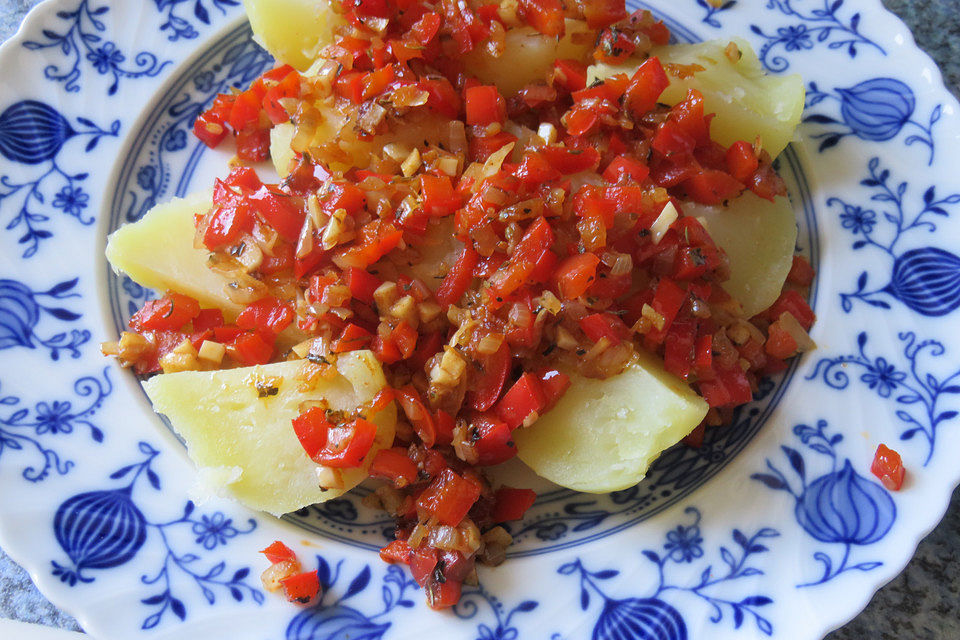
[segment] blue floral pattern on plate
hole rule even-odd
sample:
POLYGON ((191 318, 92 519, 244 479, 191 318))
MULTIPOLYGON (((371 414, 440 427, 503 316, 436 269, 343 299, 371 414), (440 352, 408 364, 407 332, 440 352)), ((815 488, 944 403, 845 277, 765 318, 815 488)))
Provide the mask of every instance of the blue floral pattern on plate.
POLYGON ((143 50, 130 56, 119 49, 115 41, 108 38, 104 18, 110 9, 109 5, 92 6, 89 0, 82 0, 71 10, 57 12, 57 16, 64 24, 42 30, 43 40, 28 40, 21 46, 33 52, 58 51, 64 59, 62 63, 51 64, 45 68, 44 75, 49 80, 63 84, 67 92, 80 92, 83 66, 88 65, 100 75, 112 77, 113 81, 106 93, 111 96, 117 93, 121 79, 151 78, 158 75, 169 65, 170 61, 161 61, 155 53, 143 50))
POLYGON ((840 561, 835 564, 828 553, 818 550, 812 557, 823 565, 823 572, 819 579, 798 585, 802 587, 816 586, 831 581, 847 571, 871 571, 883 565, 882 561, 864 561, 850 565, 851 548, 872 545, 886 536, 896 520, 896 505, 884 487, 856 472, 850 459, 840 462, 835 447, 843 441, 843 434, 828 435, 826 422, 821 420, 816 427, 798 425, 792 430, 806 447, 830 460, 830 470, 807 482, 808 463, 800 452, 788 446, 781 447, 800 484, 796 489, 784 473, 768 459, 767 464, 768 472, 754 474, 750 476, 771 489, 789 493, 796 501, 794 513, 797 521, 806 533, 818 541, 829 544, 842 545, 843 551, 840 561))
POLYGON ((142 584, 163 590, 141 599, 141 603, 155 610, 144 619, 141 628, 145 630, 157 627, 169 612, 181 621, 187 620, 188 610, 182 599, 175 596, 173 582, 175 572, 187 576, 209 605, 217 604, 215 589, 225 590, 238 603, 248 597, 258 605, 264 602, 263 592, 248 583, 250 568, 241 567, 230 573, 224 560, 202 569, 203 554, 225 545, 233 538, 251 533, 258 524, 250 518, 240 529, 220 511, 197 517, 194 503, 187 500, 180 516, 174 520, 155 522, 148 520, 134 499, 134 490, 140 478, 145 478, 154 490, 161 491, 161 478, 151 467, 160 452, 145 441, 137 446, 144 459, 119 469, 110 475, 111 480, 129 480, 119 488, 85 492, 69 498, 57 510, 52 523, 57 541, 70 560, 69 566, 52 560, 52 574, 72 587, 80 583, 92 583, 96 579, 88 575, 91 570, 106 570, 131 562, 147 541, 151 529, 165 553, 158 569, 141 577, 142 584), (194 535, 195 551, 178 553, 171 541, 171 530, 185 527, 194 535))
POLYGON ((163 632, 190 635, 211 619, 226 634, 289 639, 400 636, 426 625, 445 637, 512 640, 573 628, 610 637, 660 632, 663 638, 814 637, 850 617, 866 592, 902 566, 890 549, 912 547, 938 514, 914 509, 917 496, 937 502, 960 476, 949 454, 955 447, 959 371, 948 357, 960 348, 949 322, 956 317, 955 185, 957 105, 941 88, 912 80, 937 74, 888 18, 859 1, 771 0, 752 8, 741 2, 654 2, 680 41, 742 33, 755 44, 768 68, 801 73, 811 86, 811 110, 805 127, 819 138, 780 158, 804 226, 799 248, 830 275, 814 302, 820 318, 813 336, 829 348, 800 362, 795 377, 766 382, 732 429, 711 432, 701 450, 672 449, 658 462, 650 482, 604 498, 547 490, 528 520, 512 524, 521 557, 499 570, 481 571, 482 588, 465 591, 463 605, 447 615, 430 615, 405 570, 384 566, 362 547, 382 542, 390 524, 359 508, 357 498, 332 501, 296 521, 324 525, 321 570, 329 589, 318 607, 298 611, 262 594, 255 582, 256 550, 285 537, 306 560, 317 552, 266 517, 254 524, 220 501, 197 506, 187 497, 194 473, 185 458, 153 444, 156 425, 128 374, 82 378, 103 365, 93 341, 112 334, 151 293, 127 279, 107 279, 92 219, 107 206, 103 229, 136 218, 157 202, 202 186, 225 155, 208 152, 189 136, 190 120, 217 91, 246 82, 271 62, 236 25, 217 26, 240 9, 226 0, 53 0, 1 54, 10 88, 0 112, 0 217, 6 229, 0 236, 0 362, 4 372, 0 408, 0 476, 12 490, 0 493, 0 540, 37 576, 41 588, 83 616, 90 631, 111 640, 163 632), (882 419, 869 426, 869 444, 894 432, 910 473, 925 476, 893 510, 866 470, 871 452, 852 438, 843 410, 865 398, 882 419), (833 427, 808 440, 781 427, 822 418, 833 427), (856 495, 854 511, 817 511, 827 496, 856 495), (686 512, 692 496, 723 496, 715 508, 686 512), (141 51, 168 65, 153 74, 136 65, 141 51), (105 587, 118 595, 107 616, 95 605, 105 587), (780 474, 737 454, 747 443, 780 474), (95 540, 81 535, 102 525, 123 535, 95 540), (773 490, 749 476, 760 472, 790 485, 773 490), (818 244, 821 227, 854 238, 818 244), (589 607, 580 608, 574 579, 585 585, 589 607), (104 324, 94 310, 103 297, 112 317, 104 324), (820 610, 817 620, 796 620, 795 610, 820 610), (27 384, 44 384, 28 393, 16 386, 21 369, 27 384), (874 527, 853 526, 854 515, 870 518, 874 527), (79 32, 100 38, 86 49, 79 32), (109 143, 130 132, 123 150, 109 143), (80 7, 105 28, 98 31, 80 7))
POLYGON ((66 475, 74 466, 74 461, 65 458, 47 442, 72 434, 76 428, 84 428, 89 431, 90 438, 96 445, 104 441, 104 431, 91 421, 94 415, 114 389, 105 369, 101 378, 88 376, 77 379, 73 386, 74 394, 84 402, 83 408, 76 409, 71 400, 37 401, 32 410, 21 406, 21 398, 13 395, 0 395, 0 408, 11 413, 0 417, 0 466, 11 463, 11 458, 27 457, 27 461, 21 472, 22 478, 31 483, 37 483, 46 479, 52 472, 59 475, 66 475))
POLYGON ((75 219, 80 225, 89 226, 95 219, 86 215, 90 197, 80 185, 90 176, 88 172, 71 173, 64 170, 58 162, 59 153, 71 139, 78 137, 88 138, 82 152, 88 154, 95 150, 100 140, 105 136, 116 137, 120 130, 120 120, 115 120, 108 129, 103 129, 85 117, 76 117, 78 129, 58 111, 44 102, 27 100, 10 105, 0 115, 0 155, 12 162, 43 169, 35 179, 18 182, 8 174, 0 175, 0 215, 5 203, 19 200, 19 211, 6 223, 5 230, 22 233, 17 242, 24 247, 23 258, 31 258, 38 252, 40 242, 53 237, 53 232, 42 227, 51 222, 50 208, 75 219))
POLYGON ((732 531, 733 551, 725 545, 718 549, 723 568, 715 571, 714 564, 708 564, 701 572, 698 580, 691 586, 671 583, 667 576, 671 565, 691 564, 704 557, 703 540, 700 530, 701 514, 696 507, 687 507, 684 512, 692 518, 691 524, 680 524, 668 532, 661 552, 645 549, 642 555, 657 568, 658 581, 654 592, 648 597, 619 599, 608 596, 599 583, 621 576, 618 569, 588 570, 579 559, 559 566, 557 572, 562 575, 577 575, 580 581, 580 608, 585 611, 589 610, 593 592, 602 600, 602 609, 593 630, 594 640, 629 640, 635 638, 686 640, 688 636, 687 624, 679 611, 660 596, 668 592, 688 592, 709 605, 711 623, 721 623, 728 608, 735 628, 739 629, 748 617, 753 619, 758 629, 766 635, 773 635, 773 625, 762 615, 760 608, 774 603, 769 596, 756 594, 730 598, 727 591, 730 582, 763 575, 763 570, 751 565, 754 555, 770 551, 763 541, 778 537, 779 533, 771 528, 762 528, 749 537, 738 529, 732 531), (717 585, 723 585, 724 589, 717 591, 717 585))

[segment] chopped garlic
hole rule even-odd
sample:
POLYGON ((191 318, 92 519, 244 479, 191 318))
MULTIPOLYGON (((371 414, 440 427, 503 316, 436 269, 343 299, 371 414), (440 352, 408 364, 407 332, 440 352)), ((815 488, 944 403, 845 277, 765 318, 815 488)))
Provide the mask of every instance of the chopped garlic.
POLYGON ((671 226, 679 218, 679 213, 671 201, 668 201, 657 218, 651 226, 652 237, 654 244, 658 244, 662 239, 671 226))

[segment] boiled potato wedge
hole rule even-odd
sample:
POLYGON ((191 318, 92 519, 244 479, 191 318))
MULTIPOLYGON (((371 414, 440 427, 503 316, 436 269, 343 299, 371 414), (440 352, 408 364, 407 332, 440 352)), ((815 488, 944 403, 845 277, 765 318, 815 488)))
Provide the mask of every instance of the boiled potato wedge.
MULTIPOLYGON (((775 159, 793 138, 803 110, 805 93, 803 81, 799 75, 767 75, 751 46, 745 40, 733 38, 739 58, 732 48, 726 49, 731 41, 718 40, 692 44, 671 45, 652 51, 665 64, 698 65, 704 69, 685 79, 671 77, 671 83, 660 98, 663 103, 673 105, 683 100, 691 89, 697 89, 704 95, 705 111, 717 114, 711 125, 712 136, 725 147, 741 139, 752 143, 759 134, 764 149, 775 159)), ((631 61, 621 65, 594 64, 588 71, 588 83, 620 73, 632 74, 640 61, 631 61)))
POLYGON ((594 47, 595 32, 589 30, 584 22, 567 19, 565 34, 559 39, 545 36, 530 27, 520 27, 507 30, 504 41, 504 50, 500 56, 495 56, 483 47, 478 48, 465 57, 466 68, 484 82, 496 84, 501 93, 508 97, 514 95, 527 84, 545 80, 552 69, 554 61, 560 58, 583 59, 594 47))
POLYGON ((344 21, 342 17, 335 13, 327 0, 243 0, 243 4, 257 41, 281 63, 287 63, 301 71, 306 70, 317 56, 320 50, 332 42, 333 29, 344 21))
POLYGON ((731 276, 723 287, 742 304, 744 315, 750 317, 766 309, 777 300, 791 267, 798 233, 793 209, 787 197, 776 197, 773 203, 749 192, 745 193, 725 207, 712 207, 694 203, 684 203, 683 208, 686 215, 697 217, 713 239, 729 256, 731 276))
POLYGON ((188 453, 200 470, 200 480, 208 490, 226 490, 239 501, 252 508, 278 515, 339 496, 365 479, 370 462, 377 451, 392 444, 396 421, 396 410, 393 403, 369 418, 379 427, 374 446, 366 458, 363 467, 343 473, 344 488, 320 490, 316 473, 319 466, 307 457, 291 425, 291 420, 299 414, 299 406, 303 401, 326 399, 332 409, 350 411, 373 399, 386 384, 382 368, 370 351, 356 351, 340 355, 336 364, 339 375, 329 380, 322 380, 312 391, 302 392, 296 377, 303 361, 291 361, 255 367, 209 372, 188 372, 158 375, 143 383, 156 411, 167 416, 174 428, 186 441, 188 453), (260 398, 256 386, 257 379, 277 386, 278 393, 260 398))
POLYGON ((196 298, 204 307, 220 307, 229 315, 235 316, 243 308, 228 297, 224 290, 228 281, 207 267, 208 251, 194 247, 194 214, 206 214, 212 205, 212 192, 201 192, 182 199, 177 198, 153 208, 139 221, 122 227, 109 236, 105 255, 115 271, 123 272, 140 285, 162 292, 171 290, 196 298))
POLYGON ((653 356, 643 352, 623 373, 604 380, 577 378, 556 406, 528 428, 519 428, 513 432, 519 458, 545 479, 571 489, 592 493, 605 493, 633 486, 644 478, 650 465, 660 453, 686 436, 702 421, 708 410, 707 402, 678 378, 667 372, 653 356))

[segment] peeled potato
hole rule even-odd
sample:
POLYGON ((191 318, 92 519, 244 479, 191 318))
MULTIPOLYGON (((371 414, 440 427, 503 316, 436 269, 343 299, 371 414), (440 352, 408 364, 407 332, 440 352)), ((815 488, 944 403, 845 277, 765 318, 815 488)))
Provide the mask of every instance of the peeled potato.
POLYGON ((109 236, 105 255, 115 271, 121 271, 142 286, 160 291, 172 290, 196 298, 204 307, 217 307, 234 316, 243 309, 225 294, 226 280, 207 267, 208 251, 194 247, 194 214, 206 214, 212 205, 212 195, 209 191, 190 195, 183 199, 177 198, 153 208, 140 220, 122 227, 109 236))
POLYGON ((280 62, 289 64, 301 71, 308 68, 321 49, 332 42, 334 28, 343 22, 343 18, 334 12, 328 0, 242 0, 257 41, 280 62))
MULTIPOLYGON (((793 138, 803 112, 805 92, 803 81, 799 75, 767 75, 751 46, 744 40, 734 37, 733 42, 739 51, 740 58, 735 62, 728 57, 727 47, 731 41, 720 40, 691 44, 672 45, 656 49, 652 53, 665 64, 695 64, 705 68, 686 79, 671 78, 671 83, 660 98, 663 103, 673 105, 683 100, 691 88, 699 90, 703 94, 705 111, 717 114, 711 125, 711 133, 716 140, 726 146, 742 139, 751 143, 759 134, 764 149, 773 157, 777 156, 793 138)), ((620 73, 632 74, 638 65, 638 60, 621 65, 594 64, 588 71, 588 83, 620 73)))
POLYGON ((378 450, 392 445, 396 421, 396 410, 393 403, 369 418, 378 428, 375 442, 362 467, 343 472, 344 489, 319 489, 316 472, 319 466, 307 457, 292 427, 291 420, 299 414, 299 406, 303 401, 325 399, 333 410, 351 411, 373 399, 386 384, 382 368, 370 351, 356 351, 343 354, 337 360, 338 377, 323 380, 310 392, 300 391, 296 375, 303 361, 291 361, 256 367, 208 372, 188 372, 158 375, 143 383, 156 411, 167 416, 176 431, 185 439, 189 455, 200 470, 200 478, 209 490, 225 489, 246 506, 278 515, 339 496, 366 479, 369 465, 378 450), (260 398, 255 385, 257 377, 263 381, 273 379, 279 390, 276 395, 260 398))
POLYGON ((643 479, 650 465, 660 453, 690 433, 704 418, 708 410, 707 402, 678 378, 666 371, 654 357, 644 353, 621 374, 604 380, 577 378, 555 408, 527 428, 519 428, 513 432, 519 458, 541 476, 557 484, 579 491, 601 493, 620 490, 634 485, 643 479))
POLYGON ((506 32, 503 53, 497 58, 482 46, 465 56, 466 68, 484 82, 496 84, 501 93, 508 97, 515 94, 527 84, 546 79, 556 59, 563 58, 583 59, 594 47, 594 33, 581 21, 567 20, 565 35, 559 39, 546 36, 529 27, 512 28, 506 32))
POLYGON ((776 197, 773 203, 749 192, 745 193, 725 207, 714 207, 693 203, 684 203, 683 208, 686 215, 697 217, 713 239, 727 254, 730 260, 731 277, 723 287, 742 304, 745 316, 750 317, 766 309, 777 300, 791 267, 798 233, 793 209, 787 197, 776 197))

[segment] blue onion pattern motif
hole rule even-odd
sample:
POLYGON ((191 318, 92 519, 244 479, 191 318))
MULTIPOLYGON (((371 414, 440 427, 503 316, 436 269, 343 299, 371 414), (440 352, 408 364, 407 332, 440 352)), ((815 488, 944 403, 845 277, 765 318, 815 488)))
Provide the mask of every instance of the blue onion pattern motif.
POLYGON ((688 636, 686 626, 678 611, 672 606, 657 598, 640 599, 632 598, 624 600, 607 600, 594 629, 592 636, 593 640, 687 640, 688 636))
POLYGON ((824 131, 814 134, 812 138, 820 141, 818 149, 822 152, 836 146, 847 136, 854 136, 866 141, 881 142, 891 140, 908 128, 914 133, 904 138, 904 144, 908 146, 918 143, 928 150, 928 166, 933 163, 935 148, 933 137, 933 129, 942 116, 942 105, 935 106, 926 122, 915 120, 916 98, 912 89, 902 81, 887 77, 879 77, 866 80, 850 87, 837 87, 832 92, 823 90, 814 82, 810 82, 806 96, 807 113, 803 122, 824 125, 824 131), (838 106, 839 117, 835 117, 822 112, 812 113, 811 108, 822 103, 832 103, 838 106))
POLYGON ((346 601, 364 592, 371 584, 372 574, 369 565, 365 565, 350 581, 342 591, 338 588, 343 571, 344 560, 340 560, 333 568, 322 556, 317 556, 318 574, 321 586, 321 596, 317 603, 297 614, 288 624, 285 636, 286 640, 380 640, 392 624, 385 616, 397 607, 411 608, 415 605, 407 596, 408 589, 416 589, 416 583, 399 567, 392 565, 387 568, 380 587, 382 606, 379 611, 369 614, 346 604, 346 601))
POLYGON ((803 528, 813 537, 822 542, 848 544, 863 546, 875 543, 887 534, 894 523, 896 510, 892 498, 882 486, 854 472, 851 462, 847 460, 841 469, 822 476, 812 482, 798 499, 794 515, 803 528))
POLYGON ((903 82, 890 78, 876 78, 859 83, 849 88, 839 88, 835 91, 840 97, 840 108, 843 119, 851 128, 852 133, 864 140, 885 141, 895 137, 912 116, 916 103, 912 90, 903 82))
POLYGON ((380 640, 391 626, 390 622, 376 623, 362 613, 349 607, 335 606, 324 609, 321 615, 317 610, 308 610, 297 616, 287 629, 287 640, 380 640))
POLYGON ((787 70, 791 64, 788 57, 780 53, 802 52, 823 44, 829 50, 846 52, 850 58, 855 58, 862 49, 869 48, 885 56, 886 52, 880 45, 863 35, 859 29, 862 15, 858 12, 850 13, 844 8, 845 0, 823 0, 822 4, 814 2, 800 4, 790 0, 767 0, 765 7, 786 16, 790 22, 766 31, 757 25, 751 25, 751 31, 764 40, 758 52, 761 63, 770 71, 779 72, 787 70))
POLYGON ((0 115, 0 154, 10 161, 33 165, 54 159, 67 140, 77 134, 70 124, 57 110, 42 102, 31 100, 25 100, 7 107, 0 115))
POLYGON ((835 447, 844 440, 841 434, 828 435, 826 421, 819 421, 816 427, 797 425, 792 431, 808 449, 830 459, 830 470, 809 481, 807 459, 797 450, 783 445, 782 449, 797 480, 792 483, 782 471, 768 459, 766 472, 753 474, 751 477, 773 490, 788 492, 796 501, 794 513, 799 524, 812 538, 826 544, 841 545, 844 549, 838 562, 828 552, 816 551, 813 556, 823 567, 822 575, 817 579, 797 586, 806 587, 824 584, 849 571, 870 571, 882 565, 879 561, 852 563, 850 558, 853 547, 866 547, 884 539, 896 521, 896 505, 887 491, 880 485, 856 472, 850 460, 840 461, 835 447))
POLYGON ((78 431, 87 431, 92 441, 98 444, 104 441, 104 433, 93 421, 93 417, 113 390, 108 374, 109 369, 103 369, 102 378, 90 376, 79 378, 73 385, 75 400, 61 399, 37 402, 32 410, 23 406, 19 396, 0 394, 0 406, 6 414, 0 416, 0 465, 11 464, 17 459, 22 466, 21 476, 28 482, 37 483, 44 481, 52 473, 62 476, 68 474, 74 466, 74 462, 61 456, 53 440, 65 438, 78 431))
POLYGON ((911 309, 923 315, 935 317, 947 315, 960 307, 960 257, 941 249, 933 247, 923 247, 905 252, 895 259, 890 283, 883 290, 898 299, 911 309))
POLYGON ((878 158, 874 157, 868 163, 867 176, 859 183, 870 190, 869 204, 858 204, 836 197, 827 199, 828 206, 838 208, 841 225, 856 238, 851 247, 855 250, 869 249, 881 255, 890 265, 889 276, 873 276, 865 270, 858 275, 855 291, 840 294, 842 309, 848 313, 852 311, 855 302, 862 302, 875 308, 890 309, 890 298, 899 301, 912 310, 922 315, 936 317, 948 315, 960 307, 960 257, 941 248, 925 246, 905 250, 900 246, 904 241, 922 232, 930 234, 937 230, 936 218, 949 217, 948 209, 960 203, 960 193, 940 194, 935 186, 928 186, 914 206, 907 200, 911 192, 908 182, 894 182, 890 170, 881 168, 878 158), (885 283, 880 287, 870 281, 885 283))
POLYGON ((130 563, 148 543, 161 550, 162 561, 156 572, 141 575, 139 584, 162 589, 141 599, 141 603, 153 611, 142 621, 141 630, 155 629, 170 614, 181 621, 187 620, 188 611, 184 602, 175 592, 174 573, 182 573, 195 586, 208 604, 213 605, 217 600, 215 589, 222 589, 237 602, 250 601, 258 605, 264 602, 263 592, 248 583, 250 568, 242 567, 230 574, 223 560, 205 569, 200 569, 201 557, 227 544, 235 537, 248 534, 256 528, 256 522, 251 519, 239 526, 221 512, 198 515, 192 500, 186 503, 179 518, 169 521, 155 522, 147 518, 136 502, 137 483, 143 478, 156 491, 161 491, 161 478, 152 467, 160 452, 146 442, 140 442, 139 450, 143 458, 138 462, 122 467, 110 475, 110 480, 127 482, 119 488, 85 492, 69 498, 58 509, 53 520, 54 535, 70 563, 51 562, 53 575, 71 587, 96 580, 89 572, 109 570, 130 563), (194 543, 197 547, 192 553, 174 550, 171 534, 175 528, 186 528, 195 536, 194 543))
POLYGON ((81 354, 79 348, 89 340, 92 334, 87 330, 72 329, 69 333, 61 332, 45 338, 37 334, 37 329, 42 317, 46 316, 61 322, 75 322, 81 318, 81 314, 55 305, 55 301, 80 297, 74 290, 78 283, 77 278, 56 284, 46 291, 35 291, 21 282, 9 279, 0 279, 0 350, 18 347, 33 349, 40 347, 48 349, 53 360, 58 360, 62 352, 67 352, 74 358, 79 358, 81 354))
POLYGON ((899 332, 898 337, 902 344, 902 356, 872 356, 867 353, 868 335, 862 331, 857 337, 857 351, 851 354, 822 358, 806 379, 821 378, 828 387, 837 390, 846 389, 854 372, 860 371, 859 380, 882 399, 895 402, 896 410, 894 414, 903 426, 900 441, 918 440, 925 449, 924 465, 928 464, 935 452, 939 427, 953 420, 960 414, 956 408, 957 398, 960 393, 960 368, 944 376, 939 376, 937 361, 947 353, 943 344, 935 340, 920 340, 914 332, 899 332))
POLYGON ((4 213, 4 204, 17 211, 4 225, 4 230, 20 233, 18 243, 24 247, 23 258, 35 256, 41 242, 54 236, 47 227, 53 212, 58 211, 85 226, 93 225, 94 219, 84 212, 90 205, 90 196, 81 188, 90 175, 85 170, 74 174, 61 166, 59 159, 64 149, 76 151, 75 139, 86 139, 84 154, 93 151, 103 137, 116 137, 120 129, 120 121, 116 120, 105 130, 86 118, 78 117, 75 125, 53 107, 39 101, 25 100, 13 104, 0 113, 0 155, 12 162, 35 168, 35 177, 16 181, 8 175, 0 175, 0 214, 4 213))
POLYGON ((590 570, 578 559, 558 567, 559 575, 577 576, 579 580, 581 610, 590 610, 594 596, 599 596, 602 603, 592 634, 592 640, 688 640, 688 624, 676 608, 664 599, 664 594, 670 592, 686 592, 695 596, 709 606, 711 624, 721 623, 729 611, 735 629, 740 629, 748 618, 752 618, 759 631, 768 636, 773 634, 773 624, 762 615, 760 609, 772 603, 772 599, 762 594, 730 596, 738 580, 763 575, 763 571, 752 564, 755 555, 767 552, 766 541, 778 537, 780 533, 770 528, 761 529, 749 537, 736 528, 732 533, 733 547, 721 546, 719 552, 721 563, 695 567, 698 581, 691 583, 689 577, 673 582, 669 574, 680 571, 674 568, 690 565, 693 560, 704 557, 703 540, 700 532, 701 512, 693 506, 684 510, 693 522, 678 524, 668 535, 662 551, 644 550, 641 554, 655 566, 658 583, 654 592, 645 597, 616 598, 609 595, 609 588, 600 585, 621 576, 618 569, 590 570), (677 539, 684 541, 684 553, 678 554, 677 539))
POLYGON ((146 538, 146 519, 131 499, 131 487, 118 490, 97 491, 81 494, 70 498, 57 510, 54 520, 54 531, 58 542, 73 563, 70 568, 55 566, 62 580, 71 585, 81 582, 93 582, 93 578, 84 575, 84 570, 97 569, 107 569, 124 564, 132 559, 143 545, 146 538))

